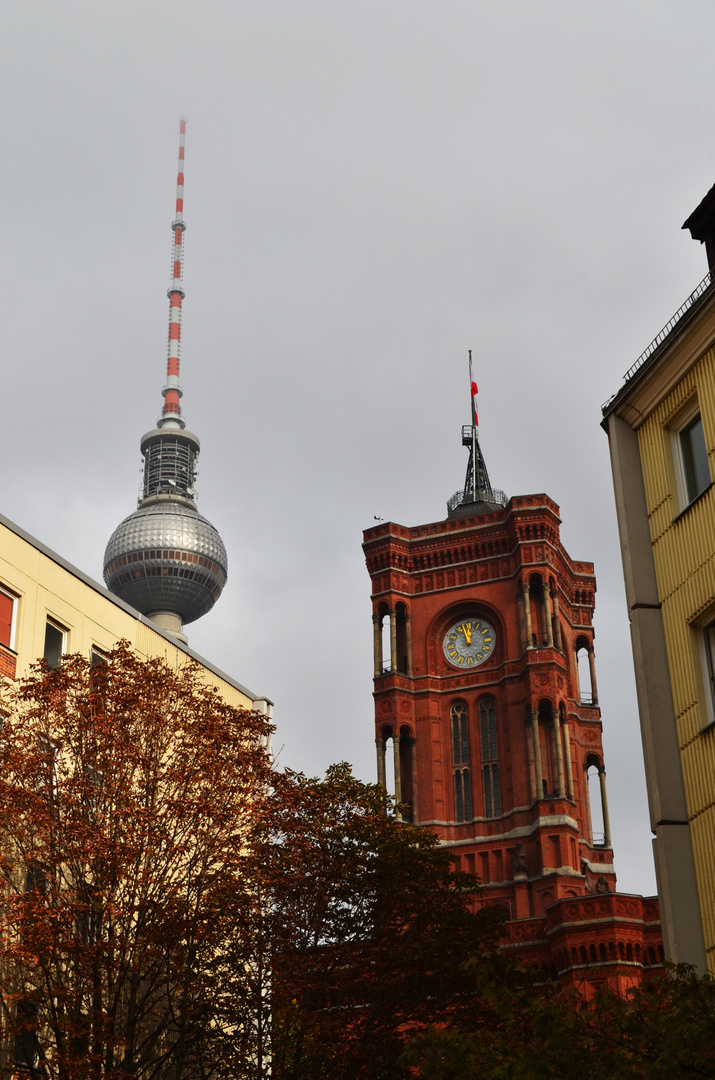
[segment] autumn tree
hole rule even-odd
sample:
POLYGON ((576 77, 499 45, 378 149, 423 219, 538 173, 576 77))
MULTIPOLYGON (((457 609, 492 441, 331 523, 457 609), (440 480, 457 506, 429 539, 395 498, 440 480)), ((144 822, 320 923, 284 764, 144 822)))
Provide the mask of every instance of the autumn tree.
POLYGON ((251 1076, 255 1063, 256 984, 249 964, 256 913, 256 893, 250 875, 253 849, 264 829, 262 814, 272 773, 264 748, 267 727, 259 715, 230 707, 203 680, 199 666, 191 663, 176 671, 160 659, 142 660, 122 643, 101 664, 92 666, 81 656, 68 657, 53 672, 38 666, 26 680, 4 686, 0 740, 0 1010, 0 1032, 12 1058, 33 1075, 66 1080, 77 1077, 197 1080, 214 1075, 251 1076), (235 969, 226 977, 227 942, 235 969), (231 984, 230 1009, 221 990, 231 984))
POLYGON ((491 1008, 463 964, 468 957, 479 958, 493 974, 503 962, 496 947, 501 916, 493 906, 472 912, 479 885, 474 877, 454 871, 450 856, 427 830, 396 821, 382 788, 355 780, 346 764, 332 767, 323 781, 289 773, 277 778, 273 798, 274 835, 263 856, 263 885, 269 904, 274 962, 272 991, 273 1019, 272 1048, 275 1080, 330 1078, 334 1080, 377 1080, 411 1075, 400 1059, 409 1033, 422 1026, 462 1016, 465 1009, 485 1026, 491 1023, 491 1008))

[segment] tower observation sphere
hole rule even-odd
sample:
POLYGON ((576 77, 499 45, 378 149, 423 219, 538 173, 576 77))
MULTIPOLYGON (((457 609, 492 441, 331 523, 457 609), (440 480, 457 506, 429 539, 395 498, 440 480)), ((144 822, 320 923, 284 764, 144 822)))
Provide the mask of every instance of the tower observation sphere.
POLYGON ((108 589, 165 629, 183 639, 183 626, 207 614, 219 597, 228 577, 226 549, 216 528, 198 512, 195 501, 196 466, 200 448, 199 438, 187 430, 181 415, 179 373, 182 300, 185 294, 183 287, 183 204, 185 119, 180 120, 180 141, 175 220, 172 224, 173 242, 173 273, 168 295, 170 302, 169 345, 163 409, 156 428, 144 435, 140 443, 144 461, 143 490, 136 510, 121 522, 110 538, 104 555, 104 578, 108 589))

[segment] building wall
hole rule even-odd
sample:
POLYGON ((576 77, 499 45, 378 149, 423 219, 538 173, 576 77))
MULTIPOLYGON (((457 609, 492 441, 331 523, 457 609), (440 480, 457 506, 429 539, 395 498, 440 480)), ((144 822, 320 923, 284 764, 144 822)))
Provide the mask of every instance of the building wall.
POLYGON ((715 736, 705 698, 711 693, 701 645, 701 627, 715 616, 715 487, 711 486, 681 513, 671 432, 680 415, 697 397, 700 407, 711 476, 715 476, 715 348, 710 348, 654 409, 637 431, 659 600, 661 604, 671 688, 704 935, 709 969, 715 969, 715 736))
POLYGON ((64 652, 90 655, 93 648, 108 651, 121 639, 126 639, 144 657, 163 657, 170 665, 178 667, 191 657, 200 663, 208 683, 217 687, 226 703, 239 708, 253 708, 264 701, 205 661, 106 590, 6 519, 0 516, 0 588, 16 597, 14 636, 11 649, 0 644, 0 674, 20 677, 28 673, 30 665, 44 653, 46 623, 48 619, 65 631, 64 652))

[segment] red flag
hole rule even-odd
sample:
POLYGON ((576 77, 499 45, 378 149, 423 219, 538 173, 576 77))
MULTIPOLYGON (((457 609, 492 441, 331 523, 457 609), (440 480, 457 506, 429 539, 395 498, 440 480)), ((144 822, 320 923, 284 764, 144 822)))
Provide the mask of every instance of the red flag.
POLYGON ((472 354, 470 349, 469 352, 469 372, 471 391, 471 399, 473 423, 475 429, 478 425, 477 402, 476 398, 478 391, 477 385, 475 381, 473 381, 472 368, 472 354))

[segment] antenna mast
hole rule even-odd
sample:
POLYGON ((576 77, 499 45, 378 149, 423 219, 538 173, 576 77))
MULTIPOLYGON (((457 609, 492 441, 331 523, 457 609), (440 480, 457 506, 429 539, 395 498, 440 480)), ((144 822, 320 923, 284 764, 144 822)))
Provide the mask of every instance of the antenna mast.
POLYGON ((166 382, 163 390, 164 402, 161 417, 156 425, 160 428, 184 429, 185 425, 181 417, 180 401, 182 393, 179 383, 182 303, 185 293, 183 286, 183 234, 186 228, 183 218, 184 172, 186 117, 181 117, 180 122, 179 150, 175 217, 172 223, 173 240, 172 251, 172 282, 167 294, 170 300, 168 353, 166 382))

